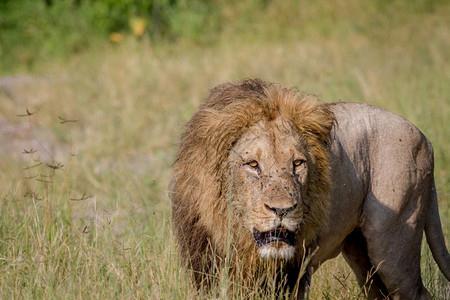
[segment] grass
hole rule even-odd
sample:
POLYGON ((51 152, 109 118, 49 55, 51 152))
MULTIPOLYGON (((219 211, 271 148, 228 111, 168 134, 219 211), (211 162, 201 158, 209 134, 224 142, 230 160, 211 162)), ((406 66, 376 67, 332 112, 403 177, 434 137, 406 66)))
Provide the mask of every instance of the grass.
MULTIPOLYGON (((389 109, 413 121, 434 144, 436 163, 435 174, 444 233, 448 238, 450 221, 450 153, 450 128, 447 124, 450 117, 450 70, 446 62, 450 61, 450 5, 438 3, 422 10, 399 1, 387 4, 382 1, 362 5, 356 0, 325 5, 322 0, 312 4, 295 7, 286 4, 270 5, 259 15, 252 15, 244 2, 225 14, 233 25, 224 28, 211 44, 200 46, 188 41, 154 44, 147 40, 127 39, 121 44, 78 54, 65 61, 45 61, 31 73, 7 83, 0 80, 0 271, 0 298, 49 298, 54 299, 119 298, 183 299, 197 297, 180 264, 172 234, 167 186, 178 140, 185 122, 191 117, 209 89, 219 83, 246 77, 259 77, 316 94, 325 101, 361 101, 389 109), (26 154, 31 148, 39 151, 26 154)), ((349 268, 339 258, 325 263, 313 277, 312 299, 364 299, 349 268)), ((436 299, 450 299, 448 283, 439 272, 425 244, 422 266, 424 281, 436 299)), ((220 298, 228 299, 227 291, 221 291, 220 298)))

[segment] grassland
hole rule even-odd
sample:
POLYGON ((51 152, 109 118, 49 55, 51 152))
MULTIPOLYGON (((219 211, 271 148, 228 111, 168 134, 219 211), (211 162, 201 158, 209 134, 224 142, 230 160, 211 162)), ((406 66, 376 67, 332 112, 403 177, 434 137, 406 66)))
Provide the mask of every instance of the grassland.
MULTIPOLYGON (((318 95, 324 101, 360 101, 387 108, 413 121, 434 144, 436 163, 435 172, 443 230, 448 242, 450 219, 450 64, 450 4, 440 3, 430 6, 424 1, 409 5, 401 1, 364 3, 357 1, 342 1, 330 4, 326 1, 304 2, 295 6, 284 1, 273 4, 252 15, 244 3, 224 11, 230 26, 223 24, 213 42, 201 45, 184 40, 157 43, 128 37, 120 45, 108 45, 75 55, 64 61, 50 60, 41 62, 31 73, 0 80, 0 298, 5 299, 129 299, 176 299, 195 298, 195 293, 180 263, 172 234, 167 186, 178 140, 185 122, 191 117, 209 89, 219 83, 247 77, 258 77, 318 95)), ((364 299, 349 269, 340 258, 326 263, 314 276, 311 299, 364 299)), ((449 284, 438 271, 425 244, 422 267, 424 281, 436 299, 450 299, 449 284)), ((228 299, 227 290, 218 291, 218 298, 228 299)))

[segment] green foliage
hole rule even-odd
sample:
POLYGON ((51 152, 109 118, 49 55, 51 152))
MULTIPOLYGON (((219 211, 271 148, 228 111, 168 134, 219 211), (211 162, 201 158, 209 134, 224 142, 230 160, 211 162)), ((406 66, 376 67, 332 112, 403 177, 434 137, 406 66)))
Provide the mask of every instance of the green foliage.
POLYGON ((48 0, 8 0, 0 2, 0 69, 8 70, 19 65, 31 67, 40 60, 58 56, 64 57, 88 49, 98 41, 107 40, 109 34, 114 32, 123 33, 130 33, 130 22, 135 18, 141 18, 146 21, 146 35, 153 39, 170 39, 181 36, 196 39, 217 20, 217 14, 212 13, 213 1, 143 0, 60 0, 56 1, 48 0))
MULTIPOLYGON (((27 69, 34 66, 36 62, 60 57, 64 58, 90 49, 96 45, 102 45, 109 40, 118 44, 126 37, 133 34, 134 29, 133 20, 138 18, 145 22, 143 35, 134 33, 137 38, 145 37, 153 42, 170 41, 181 39, 204 43, 215 41, 225 32, 249 37, 258 36, 261 26, 271 32, 283 36, 291 34, 282 30, 288 28, 295 29, 295 33, 305 33, 312 29, 310 24, 315 23, 313 30, 320 35, 325 35, 335 28, 335 24, 342 21, 342 17, 349 20, 357 17, 351 14, 356 4, 343 1, 332 2, 320 0, 313 2, 305 0, 292 2, 265 0, 228 1, 212 0, 53 0, 2 0, 0 4, 0 74, 20 68, 27 69), (121 36, 111 38, 110 33, 117 33, 121 36)), ((372 30, 402 22, 397 17, 399 9, 419 13, 433 12, 446 3, 442 0, 417 0, 413 1, 399 0, 378 0, 356 5, 367 8, 362 14, 371 13, 373 17, 372 30), (379 24, 377 20, 384 14, 392 15, 390 19, 382 18, 384 23, 379 24)), ((350 26, 359 26, 357 22, 350 26)))
POLYGON ((6 68, 13 67, 17 64, 24 64, 31 67, 36 61, 52 57, 56 55, 66 55, 78 52, 89 46, 92 40, 92 36, 96 36, 99 32, 92 31, 93 27, 89 19, 80 17, 81 13, 81 9, 76 6, 74 1, 70 0, 61 0, 49 5, 42 1, 16 0, 18 1, 7 1, 2 3, 0 9, 0 52, 2 64, 0 67, 6 68))

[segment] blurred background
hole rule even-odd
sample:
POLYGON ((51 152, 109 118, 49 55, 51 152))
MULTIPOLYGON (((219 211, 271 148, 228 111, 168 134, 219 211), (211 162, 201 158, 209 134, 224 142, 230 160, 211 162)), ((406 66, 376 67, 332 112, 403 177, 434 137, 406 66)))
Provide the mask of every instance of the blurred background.
MULTIPOLYGON (((180 264, 171 230, 168 184, 179 138, 186 124, 212 87, 223 82, 256 77, 316 95, 325 102, 344 101, 364 102, 391 110, 412 121, 432 142, 435 152, 435 174, 443 229, 448 242, 450 218, 450 2, 443 0, 339 0, 333 1, 213 0, 0 0, 0 274, 0 298, 176 298, 195 297, 195 292, 180 264)), ((348 268, 340 257, 324 265, 314 277, 312 299, 365 299, 348 268)), ((449 284, 438 271, 425 243, 422 262, 424 282, 436 299, 450 299, 449 284)), ((230 299, 226 288, 217 297, 230 299)))

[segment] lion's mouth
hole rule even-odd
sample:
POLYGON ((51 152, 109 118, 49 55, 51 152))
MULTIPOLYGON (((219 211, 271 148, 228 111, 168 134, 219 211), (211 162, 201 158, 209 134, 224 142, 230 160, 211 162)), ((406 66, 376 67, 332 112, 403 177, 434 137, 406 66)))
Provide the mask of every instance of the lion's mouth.
POLYGON ((261 232, 256 229, 253 230, 253 234, 256 244, 260 247, 269 243, 276 242, 283 242, 292 246, 294 246, 296 242, 296 237, 294 232, 290 231, 285 228, 281 227, 279 227, 271 231, 261 232))

